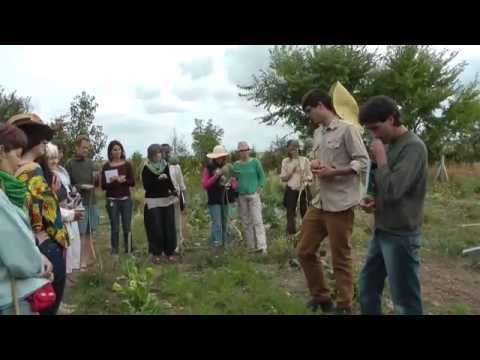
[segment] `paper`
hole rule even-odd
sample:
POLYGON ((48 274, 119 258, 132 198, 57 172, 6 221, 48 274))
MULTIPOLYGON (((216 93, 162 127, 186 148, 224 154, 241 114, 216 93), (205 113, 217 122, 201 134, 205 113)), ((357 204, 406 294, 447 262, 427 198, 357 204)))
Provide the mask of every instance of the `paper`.
POLYGON ((114 177, 118 177, 119 175, 117 168, 112 170, 106 170, 105 173, 106 183, 108 184, 112 183, 112 178, 114 177))

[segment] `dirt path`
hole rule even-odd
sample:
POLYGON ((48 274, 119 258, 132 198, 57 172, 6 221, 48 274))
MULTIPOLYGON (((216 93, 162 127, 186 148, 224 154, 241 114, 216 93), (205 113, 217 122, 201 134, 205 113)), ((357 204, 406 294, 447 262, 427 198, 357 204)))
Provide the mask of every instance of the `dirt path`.
MULTIPOLYGON (((431 314, 453 314, 457 313, 474 314, 480 314, 480 271, 473 268, 468 260, 462 259, 451 259, 431 254, 423 255, 421 273, 422 292, 426 313, 431 314)), ((307 298, 308 300, 309 294, 306 285, 305 279, 301 270, 290 268, 284 268, 279 275, 279 285, 292 294, 307 298)), ((361 270, 365 257, 365 250, 354 249, 355 269, 361 270)), ((391 308, 391 304, 387 304, 387 308, 391 308)))

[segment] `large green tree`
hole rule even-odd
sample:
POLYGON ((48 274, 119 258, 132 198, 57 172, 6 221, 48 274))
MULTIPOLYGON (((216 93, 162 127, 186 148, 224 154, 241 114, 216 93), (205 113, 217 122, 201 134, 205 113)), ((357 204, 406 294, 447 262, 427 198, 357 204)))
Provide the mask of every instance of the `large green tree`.
POLYGON ((195 127, 192 133, 193 142, 192 145, 192 149, 195 155, 199 159, 204 159, 207 153, 210 153, 215 146, 221 143, 222 138, 224 133, 224 130, 218 126, 214 125, 211 119, 207 121, 200 119, 195 119, 195 127))
POLYGON ((403 117, 408 127, 421 136, 426 143, 432 160, 437 159, 445 150, 467 138, 471 139, 480 119, 479 92, 477 79, 467 84, 460 82, 460 76, 466 67, 466 62, 454 63, 457 52, 442 50, 436 50, 430 46, 389 46, 384 54, 369 50, 366 46, 326 45, 305 47, 295 46, 286 46, 276 47, 270 51, 270 64, 269 69, 254 75, 251 85, 241 87, 241 95, 267 111, 267 115, 260 118, 261 122, 271 125, 281 122, 291 125, 304 138, 310 136, 313 130, 300 109, 300 100, 304 93, 313 87, 317 87, 328 90, 335 81, 339 81, 352 93, 360 105, 370 96, 381 94, 392 96, 401 106, 403 117))
POLYGON ((244 96, 258 107, 263 107, 268 113, 260 118, 261 122, 270 125, 281 123, 290 125, 298 132, 312 135, 313 129, 310 123, 303 114, 300 104, 302 96, 310 89, 316 87, 327 90, 338 80, 359 99, 363 100, 365 91, 371 83, 371 74, 377 63, 377 53, 369 51, 365 46, 347 46, 343 45, 333 46, 320 45, 307 47, 301 46, 277 46, 270 50, 270 61, 269 68, 253 75, 252 84, 238 87, 241 89, 240 96, 244 96))
POLYGON ((95 115, 98 105, 94 96, 89 95, 84 91, 79 95, 75 96, 70 105, 70 112, 68 122, 65 118, 55 119, 59 121, 58 126, 63 128, 65 133, 65 144, 67 148, 67 152, 66 157, 71 157, 74 153, 74 146, 76 138, 81 135, 88 135, 91 142, 91 153, 94 159, 100 159, 100 153, 106 145, 107 137, 103 132, 103 127, 100 125, 95 125, 95 115))

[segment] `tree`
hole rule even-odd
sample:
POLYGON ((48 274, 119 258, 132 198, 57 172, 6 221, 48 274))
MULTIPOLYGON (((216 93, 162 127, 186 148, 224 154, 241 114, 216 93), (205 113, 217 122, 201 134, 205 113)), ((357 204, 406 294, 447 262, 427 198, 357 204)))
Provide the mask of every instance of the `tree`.
POLYGON ((142 155, 139 151, 135 151, 132 155, 130 159, 133 169, 136 183, 140 183, 140 178, 142 170, 142 166, 144 162, 144 159, 142 155))
POLYGON ((4 88, 0 85, 0 123, 5 122, 11 117, 17 114, 32 111, 32 106, 30 102, 31 101, 30 97, 21 97, 16 94, 16 90, 10 93, 7 93, 4 88))
POLYGON ((171 144, 174 153, 181 157, 189 156, 189 152, 188 147, 183 137, 181 138, 177 135, 176 131, 174 128, 173 133, 171 140, 171 144))
POLYGON ((207 154, 211 152, 216 145, 220 144, 224 133, 223 129, 213 124, 211 119, 206 122, 200 119, 195 119, 195 127, 192 133, 193 142, 192 145, 192 149, 196 157, 203 160, 207 154))
POLYGON ((380 65, 374 74, 370 94, 383 94, 394 98, 400 105, 404 123, 424 140, 427 146, 431 160, 438 160, 447 145, 457 138, 459 131, 467 133, 471 130, 474 122, 478 120, 480 114, 474 114, 479 98, 478 84, 476 79, 469 84, 461 84, 460 77, 467 63, 461 62, 455 65, 451 65, 458 52, 444 50, 438 51, 428 46, 411 46, 389 46, 385 55, 381 57, 380 65))
POLYGON ((68 114, 64 114, 58 116, 51 121, 49 125, 54 131, 54 136, 52 142, 57 145, 63 145, 67 149, 67 154, 63 154, 66 156, 69 151, 69 139, 67 129, 67 122, 68 114))
POLYGON ((461 140, 474 139, 473 134, 480 118, 480 96, 477 79, 469 84, 461 84, 460 77, 467 63, 451 64, 458 53, 446 50, 436 50, 429 46, 388 46, 385 55, 380 55, 375 51, 370 51, 364 46, 313 46, 307 47, 289 46, 275 47, 270 53, 270 67, 268 71, 261 71, 259 75, 254 75, 252 85, 240 87, 243 91, 242 96, 267 110, 268 114, 260 118, 261 122, 272 125, 280 121, 293 126, 302 139, 312 135, 312 130, 300 107, 300 100, 304 93, 313 87, 317 87, 328 90, 333 83, 338 80, 352 93, 360 105, 370 96, 382 94, 390 96, 399 103, 406 125, 421 137, 426 142, 430 160, 438 160, 447 147, 457 146, 461 140))
POLYGON ((90 139, 92 148, 91 153, 95 160, 100 159, 100 153, 106 145, 107 137, 103 132, 103 127, 99 125, 94 125, 95 115, 98 105, 95 100, 95 97, 89 95, 84 91, 79 95, 75 96, 70 106, 70 120, 64 123, 66 134, 66 138, 67 156, 72 156, 74 153, 74 146, 76 138, 81 135, 88 135, 90 139))
POLYGON ((257 107, 262 107, 269 113, 260 118, 260 122, 270 125, 282 122, 293 127, 295 131, 304 134, 312 135, 314 129, 303 113, 300 103, 303 95, 312 88, 316 87, 327 90, 338 80, 348 89, 354 93, 357 99, 361 100, 365 99, 364 92, 371 82, 371 75, 377 62, 377 52, 369 52, 365 46, 348 45, 330 46, 323 45, 306 47, 294 46, 277 46, 270 50, 270 60, 269 71, 260 71, 260 75, 253 75, 253 84, 245 86, 238 86, 243 91, 238 95, 246 97, 249 101, 253 101, 257 107))

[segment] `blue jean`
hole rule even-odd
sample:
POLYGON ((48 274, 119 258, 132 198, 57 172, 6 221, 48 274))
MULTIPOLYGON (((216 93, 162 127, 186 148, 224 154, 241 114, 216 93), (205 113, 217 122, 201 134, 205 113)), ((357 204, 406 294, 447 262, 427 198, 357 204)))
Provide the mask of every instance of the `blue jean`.
POLYGON ((111 249, 112 253, 118 253, 119 249, 120 217, 122 223, 125 253, 129 253, 132 249, 133 246, 131 236, 131 227, 133 206, 133 202, 131 199, 119 200, 111 200, 107 199, 106 204, 106 209, 110 220, 111 232, 111 249), (129 238, 131 243, 129 245, 129 238), (130 249, 127 247, 130 245, 130 249))
POLYGON ((365 265, 360 275, 360 302, 362 314, 382 314, 381 299, 386 277, 388 278, 392 299, 395 309, 400 315, 419 315, 423 313, 419 272, 420 265, 418 253, 420 246, 420 235, 396 235, 377 229, 369 245, 368 253, 365 265))
POLYGON ((212 221, 212 231, 211 238, 212 246, 217 247, 224 245, 228 243, 230 239, 229 222, 229 205, 227 204, 225 205, 208 205, 208 207, 212 221))
POLYGON ((39 245, 39 249, 42 254, 52 263, 53 268, 54 280, 52 283, 52 287, 54 288, 56 295, 56 300, 54 304, 51 308, 44 310, 39 315, 56 315, 62 301, 63 297, 66 279, 66 262, 64 254, 64 250, 57 242, 52 239, 47 239, 39 245))

